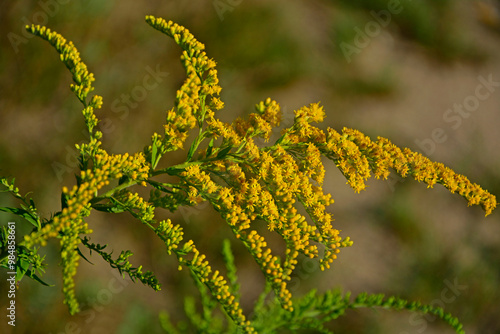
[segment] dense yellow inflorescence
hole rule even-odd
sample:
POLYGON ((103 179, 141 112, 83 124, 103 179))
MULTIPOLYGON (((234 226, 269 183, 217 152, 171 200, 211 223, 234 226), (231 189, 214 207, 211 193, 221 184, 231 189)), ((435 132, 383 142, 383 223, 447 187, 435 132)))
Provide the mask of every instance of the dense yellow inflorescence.
POLYGON ((75 296, 73 279, 78 265, 80 236, 93 232, 84 220, 93 208, 114 212, 127 211, 151 229, 165 244, 167 253, 177 255, 180 270, 184 265, 208 288, 230 317, 243 330, 250 333, 254 330, 244 315, 236 296, 232 294, 226 280, 217 270, 213 271, 205 255, 200 253, 192 240, 183 243, 184 229, 169 219, 156 222, 154 209, 162 207, 173 211, 182 205, 195 205, 206 200, 218 211, 236 237, 248 249, 273 289, 283 308, 293 311, 292 296, 287 286, 300 255, 319 259, 321 270, 329 268, 341 248, 353 245, 349 238, 341 238, 339 230, 334 228, 332 215, 326 210, 334 199, 323 191, 325 171, 321 158, 325 156, 334 162, 356 193, 366 189, 365 181, 371 177, 386 179, 392 170, 404 178, 410 176, 431 186, 438 183, 466 198, 469 205, 481 205, 488 216, 497 205, 495 196, 448 168, 406 148, 401 149, 380 136, 375 142, 359 131, 345 128, 340 132, 330 128, 324 131, 311 124, 323 122, 326 114, 318 102, 295 111, 294 125, 282 130, 280 138, 272 145, 260 147, 255 139, 261 137, 268 143, 274 128, 279 126, 282 115, 279 103, 269 98, 256 105, 256 111, 246 119, 239 118, 230 124, 219 120, 214 113, 225 106, 218 96, 221 90, 214 61, 206 56, 203 45, 185 28, 170 21, 147 16, 146 20, 151 26, 173 38, 183 50, 181 60, 187 74, 185 82, 177 92, 175 106, 166 112, 163 136, 156 133, 152 136, 152 144, 144 149, 144 153, 110 155, 100 147, 102 133, 93 130, 98 122, 93 110, 101 108, 102 98, 95 94, 87 104, 87 94, 92 91, 93 74, 89 73, 73 44, 47 28, 36 26, 28 27, 29 31, 49 41, 61 55, 61 59, 71 71, 75 84, 70 87, 84 105, 83 115, 91 135, 89 143, 77 145, 81 155, 82 170, 77 177, 77 184, 71 189, 63 188, 63 209, 41 228, 25 238, 24 243, 29 248, 45 244, 49 238, 60 238, 65 300, 73 314, 79 309, 75 296), (159 170, 154 170, 162 154, 183 148, 191 130, 198 128, 198 135, 192 144, 185 163, 159 170), (265 222, 269 231, 279 234, 286 245, 284 257, 276 255, 258 227, 257 221, 265 222), (132 185, 155 186, 148 200, 126 189, 132 185), (174 175, 180 180, 176 185, 163 183, 153 178, 162 174, 174 175), (204 139, 211 139, 210 143, 195 160, 194 153, 204 139), (307 214, 298 213, 301 206, 307 214), (220 145, 213 145, 219 138, 220 145))
POLYGON ((77 249, 80 242, 79 235, 93 233, 83 219, 90 214, 91 207, 90 203, 100 189, 109 184, 110 180, 122 177, 124 173, 144 179, 148 177, 148 169, 142 153, 133 156, 125 155, 97 155, 95 161, 95 165, 92 170, 80 171, 80 185, 76 185, 70 190, 64 186, 62 190, 66 202, 64 207, 60 214, 54 217, 51 223, 44 226, 39 230, 25 237, 25 244, 29 249, 37 244, 44 246, 49 238, 54 238, 61 235, 61 255, 63 268, 64 290, 66 297, 65 302, 70 306, 73 313, 79 311, 74 296, 74 285, 73 278, 76 273, 79 256, 77 249))
MULTIPOLYGON (((188 135, 188 131, 200 125, 200 121, 204 118, 209 106, 217 110, 222 109, 223 105, 222 101, 217 97, 221 90, 217 75, 216 64, 213 59, 208 58, 204 50, 205 46, 194 38, 189 30, 171 21, 166 21, 163 19, 149 16, 145 19, 151 26, 160 31, 173 38, 178 45, 183 49, 181 60, 187 74, 187 78, 181 88, 177 91, 175 107, 167 112, 166 122, 164 126, 164 138, 162 139, 163 150, 166 152, 183 148, 184 143, 188 135), (207 96, 213 95, 210 101, 206 101, 207 96)), ((155 135, 157 139, 160 136, 155 135)))

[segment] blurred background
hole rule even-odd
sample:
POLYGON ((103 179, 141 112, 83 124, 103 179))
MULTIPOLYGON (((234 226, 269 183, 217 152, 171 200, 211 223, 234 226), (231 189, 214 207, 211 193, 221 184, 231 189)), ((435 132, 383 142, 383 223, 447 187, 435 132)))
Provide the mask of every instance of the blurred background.
MULTIPOLYGON (((137 152, 149 143, 152 132, 161 132, 165 111, 172 107, 176 90, 186 78, 179 61, 180 49, 168 38, 145 24, 143 16, 151 14, 184 24, 207 48, 208 55, 217 61, 225 109, 218 114, 224 122, 252 112, 256 103, 270 97, 282 104, 284 127, 293 123, 293 110, 319 100, 328 114, 323 128, 330 126, 340 131, 344 126, 356 128, 373 138, 386 136, 399 146, 411 148, 449 166, 500 196, 498 144, 500 140, 500 21, 498 1, 421 0, 291 1, 161 1, 154 4, 134 1, 15 1, 0 2, 0 176, 14 176, 22 193, 30 192, 43 216, 59 210, 61 186, 74 184, 76 165, 74 144, 86 141, 80 104, 69 89, 71 77, 53 49, 45 42, 24 32, 24 24, 45 24, 75 44, 96 80, 95 93, 104 96, 104 105, 100 112, 104 147, 111 153, 137 152)), ((392 176, 386 181, 371 180, 366 191, 355 195, 331 161, 325 161, 327 174, 324 187, 336 200, 330 209, 343 236, 350 236, 355 245, 342 250, 332 269, 322 273, 315 262, 301 259, 294 277, 292 291, 297 297, 314 287, 322 291, 337 287, 357 293, 362 291, 391 294, 444 307, 464 322, 466 333, 500 333, 500 217, 497 211, 487 218, 479 207, 467 208, 466 201, 439 186, 429 190, 422 184, 392 176)), ((93 241, 107 244, 116 257, 123 249, 133 250, 132 264, 157 273, 163 288, 158 292, 119 277, 99 256, 88 257, 94 265, 81 261, 77 278, 77 292, 84 311, 71 317, 62 302, 59 244, 53 240, 43 251, 50 266, 43 279, 55 287, 46 287, 24 278, 16 295, 17 321, 14 332, 2 315, 0 333, 162 333, 158 312, 169 311, 174 322, 183 320, 183 296, 197 293, 186 271, 178 272, 176 262, 150 232, 125 214, 112 215, 96 212, 89 217, 93 241)), ((211 208, 201 205, 195 208, 157 214, 183 224, 188 238, 193 239, 219 270, 221 242, 226 237, 232 239, 242 285, 242 304, 248 315, 264 281, 257 267, 211 208)), ((367 310, 351 312, 329 326, 337 333, 452 333, 442 322, 405 312, 367 310)), ((28 232, 30 227, 16 217, 0 213, 1 225, 15 220, 18 236, 28 232)), ((6 281, 2 278, 0 304, 3 315, 7 304, 6 281)), ((0 193, 0 206, 17 205, 10 197, 0 193)), ((172 164, 185 158, 186 151, 167 157, 172 164)))

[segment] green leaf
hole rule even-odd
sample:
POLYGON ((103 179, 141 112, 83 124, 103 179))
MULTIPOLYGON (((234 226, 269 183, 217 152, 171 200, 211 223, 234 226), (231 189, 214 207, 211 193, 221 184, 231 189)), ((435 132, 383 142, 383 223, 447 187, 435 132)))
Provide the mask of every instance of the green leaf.
POLYGON ((29 269, 30 264, 26 259, 18 257, 16 265, 16 282, 20 281, 29 269))
POLYGON ((77 252, 84 260, 93 265, 95 265, 87 259, 83 254, 79 248, 76 248, 77 252))
POLYGON ((68 207, 67 202, 67 198, 65 194, 63 193, 61 193, 61 210, 62 210, 68 207))
POLYGON ((37 218, 31 213, 26 210, 18 208, 2 207, 0 207, 0 211, 2 211, 12 213, 23 218, 29 222, 38 229, 40 229, 40 225, 37 218))
POLYGON ((225 157, 230 150, 231 150, 232 146, 228 146, 219 151, 217 155, 217 159, 221 159, 225 157))
POLYGON ((155 140, 152 145, 152 151, 151 162, 153 169, 155 169, 161 157, 161 153, 160 155, 158 151, 158 147, 155 140))
POLYGON ((55 286, 49 284, 45 282, 30 269, 29 270, 30 264, 31 263, 27 260, 19 257, 16 263, 16 282, 18 282, 22 280, 22 279, 25 275, 38 282, 45 286, 55 286))
POLYGON ((170 190, 166 184, 162 184, 162 183, 150 180, 147 180, 145 181, 156 189, 161 191, 164 192, 168 193, 173 194, 174 192, 170 190))
POLYGON ((183 168, 170 167, 166 169, 166 173, 169 175, 175 176, 179 176, 181 173, 185 171, 185 169, 183 168))
POLYGON ((195 139, 191 145, 189 151, 188 150, 187 160, 185 161, 190 161, 192 157, 193 156, 195 151, 198 146, 199 142, 198 138, 196 139, 195 139))
POLYGON ((231 249, 231 244, 229 239, 224 239, 223 242, 222 254, 227 271, 227 276, 229 280, 231 292, 234 295, 239 299, 240 295, 239 291, 240 287, 237 276, 237 270, 233 253, 231 249))
POLYGON ((27 276, 35 280, 45 286, 48 286, 51 287, 56 285, 49 284, 45 282, 39 277, 30 270, 28 269, 26 273, 27 276))
POLYGON ((213 137, 209 143, 206 154, 207 159, 212 153, 214 144, 214 140, 213 137))
POLYGON ((121 185, 128 181, 128 179, 129 179, 127 175, 123 175, 123 176, 119 178, 118 184, 121 185))

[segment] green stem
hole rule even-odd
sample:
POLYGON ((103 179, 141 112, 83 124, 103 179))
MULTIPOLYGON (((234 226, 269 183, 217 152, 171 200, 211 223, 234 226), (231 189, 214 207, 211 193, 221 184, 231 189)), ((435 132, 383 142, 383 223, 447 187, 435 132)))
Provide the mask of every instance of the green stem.
POLYGON ((201 129, 203 128, 199 128, 199 132, 196 138, 191 145, 191 146, 188 153, 187 160, 185 161, 189 162, 194 154, 194 153, 203 140, 205 139, 203 130, 201 129))
POLYGON ((196 138, 192 143, 190 149, 188 153, 187 160, 185 160, 189 162, 194 154, 194 153, 203 140, 204 138, 205 140, 203 129, 204 118, 206 113, 206 106, 205 102, 206 96, 201 96, 200 99, 200 114, 198 120, 198 126, 199 130, 198 134, 196 138))
POLYGON ((116 192, 120 190, 124 189, 137 184, 139 182, 137 181, 130 180, 108 191, 102 195, 94 198, 90 201, 91 204, 95 204, 99 202, 104 199, 109 198, 116 192))
POLYGON ((178 175, 178 170, 183 170, 189 167, 189 166, 202 164, 203 163, 207 161, 200 160, 196 160, 198 161, 194 161, 186 162, 166 168, 158 170, 152 172, 152 176, 155 176, 163 174, 174 175, 178 175))

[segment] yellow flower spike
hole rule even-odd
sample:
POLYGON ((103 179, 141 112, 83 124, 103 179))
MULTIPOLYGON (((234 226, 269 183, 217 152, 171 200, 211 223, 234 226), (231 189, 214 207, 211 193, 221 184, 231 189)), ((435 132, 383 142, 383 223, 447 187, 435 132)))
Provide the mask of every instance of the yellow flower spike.
POLYGON ((176 94, 175 107, 165 113, 164 136, 155 134, 143 153, 134 154, 110 155, 100 147, 101 131, 91 132, 98 120, 93 111, 102 107, 102 98, 96 94, 87 102, 94 78, 82 61, 74 45, 49 29, 32 26, 29 30, 44 38, 56 47, 61 59, 72 72, 74 84, 70 87, 84 105, 83 115, 91 134, 90 142, 78 145, 84 167, 79 176, 78 185, 69 190, 63 186, 64 208, 49 223, 25 238, 26 246, 45 245, 48 238, 60 237, 65 299, 72 313, 78 310, 74 289, 74 277, 78 263, 77 249, 82 236, 92 232, 83 220, 97 200, 111 200, 150 227, 165 244, 167 253, 174 253, 179 261, 179 271, 184 265, 204 284, 241 328, 251 332, 250 322, 245 319, 238 300, 219 271, 213 271, 205 255, 198 251, 193 241, 184 242, 182 227, 169 221, 154 221, 155 199, 159 199, 173 211, 181 205, 208 201, 224 218, 236 237, 242 242, 254 258, 285 309, 292 311, 291 294, 287 287, 300 254, 313 258, 319 256, 319 248, 325 251, 319 261, 321 270, 328 268, 342 248, 352 244, 349 238, 340 238, 340 231, 334 228, 332 216, 327 210, 334 200, 320 188, 326 173, 320 157, 325 156, 334 161, 356 193, 366 188, 365 181, 373 175, 385 179, 392 170, 403 177, 410 176, 430 187, 440 184, 464 197, 469 205, 481 205, 488 216, 497 205, 496 198, 476 184, 446 167, 408 149, 401 149, 381 136, 374 142, 358 130, 343 128, 340 133, 332 129, 322 131, 311 124, 324 121, 325 112, 318 102, 295 111, 294 125, 282 131, 282 137, 273 145, 259 147, 254 140, 256 136, 269 140, 274 127, 278 126, 282 116, 279 104, 270 97, 256 105, 256 113, 227 125, 216 118, 213 110, 221 110, 225 106, 218 96, 221 91, 215 61, 207 57, 204 45, 196 40, 189 30, 173 22, 149 16, 145 19, 150 25, 172 37, 183 50, 180 58, 188 76, 176 94), (167 187, 169 194, 162 199, 160 189, 154 189, 149 202, 127 188, 134 184, 145 186, 154 182, 148 178, 165 173, 180 178, 180 183, 167 187), (201 127, 198 136, 189 150, 187 162, 161 170, 153 170, 159 158, 167 152, 183 148, 191 129, 201 127), (265 221, 269 229, 283 238, 286 249, 284 259, 274 254, 266 239, 258 231, 256 220, 265 221), (198 152, 202 140, 222 138, 222 145, 212 141, 199 158, 190 153, 198 152), (119 183, 103 194, 98 193, 106 185, 119 183), (307 217, 298 213, 298 205, 304 206, 307 217))

